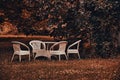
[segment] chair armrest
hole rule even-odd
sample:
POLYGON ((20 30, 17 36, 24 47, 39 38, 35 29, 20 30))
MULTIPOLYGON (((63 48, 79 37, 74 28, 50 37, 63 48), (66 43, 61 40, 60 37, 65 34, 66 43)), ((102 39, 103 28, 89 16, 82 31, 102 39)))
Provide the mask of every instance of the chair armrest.
POLYGON ((25 47, 30 51, 30 48, 25 44, 21 42, 17 41, 12 41, 11 43, 15 44, 19 44, 25 47))
POLYGON ((53 50, 54 47, 62 43, 67 43, 67 41, 61 41, 56 43, 55 43, 50 47, 50 51, 53 50))
POLYGON ((53 50, 54 47, 60 43, 57 43, 59 42, 55 43, 50 47, 50 51, 53 50))
POLYGON ((68 46, 68 50, 69 49, 73 46, 74 46, 80 42, 82 41, 80 40, 79 40, 74 43, 68 46))

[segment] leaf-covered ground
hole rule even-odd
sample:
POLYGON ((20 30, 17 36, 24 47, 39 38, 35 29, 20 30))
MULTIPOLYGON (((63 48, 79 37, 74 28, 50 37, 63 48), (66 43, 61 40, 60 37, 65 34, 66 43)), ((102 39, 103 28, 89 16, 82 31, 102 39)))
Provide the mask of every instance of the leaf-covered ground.
POLYGON ((23 56, 22 62, 18 62, 18 57, 16 56, 13 62, 10 62, 10 61, 12 54, 8 52, 9 53, 0 53, 0 80, 119 80, 120 78, 120 57, 109 59, 99 59, 101 58, 93 59, 84 59, 76 60, 78 59, 65 60, 57 61, 59 60, 52 59, 51 61, 45 58, 40 58, 34 61, 33 58, 29 63, 27 56, 23 56))

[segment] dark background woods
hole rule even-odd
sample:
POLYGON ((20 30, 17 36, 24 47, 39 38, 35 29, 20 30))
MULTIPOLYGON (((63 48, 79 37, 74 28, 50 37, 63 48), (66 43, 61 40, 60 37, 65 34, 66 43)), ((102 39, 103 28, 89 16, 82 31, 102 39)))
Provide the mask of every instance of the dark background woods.
POLYGON ((55 40, 68 40, 69 42, 73 42, 81 38, 82 42, 82 43, 87 43, 82 45, 84 45, 84 47, 90 48, 94 48, 95 54, 96 54, 102 57, 107 57, 115 55, 119 52, 119 43, 118 45, 119 38, 118 36, 120 32, 119 24, 120 26, 119 19, 120 19, 119 12, 120 4, 119 0, 70 0, 22 0, 0 0, 0 28, 6 24, 5 22, 8 22, 16 27, 18 32, 17 34, 22 33, 26 35, 48 35, 53 36, 55 40))

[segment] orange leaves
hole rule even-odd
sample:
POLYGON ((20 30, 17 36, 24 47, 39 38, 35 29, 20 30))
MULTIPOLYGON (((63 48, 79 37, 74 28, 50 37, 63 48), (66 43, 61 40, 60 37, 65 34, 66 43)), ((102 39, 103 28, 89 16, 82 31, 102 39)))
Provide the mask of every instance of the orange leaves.
POLYGON ((18 32, 16 26, 9 22, 5 21, 5 22, 1 24, 0 29, 1 29, 0 34, 16 34, 18 32))
POLYGON ((30 17, 31 16, 31 12, 30 12, 25 9, 24 10, 23 8, 21 17, 25 19, 30 17))

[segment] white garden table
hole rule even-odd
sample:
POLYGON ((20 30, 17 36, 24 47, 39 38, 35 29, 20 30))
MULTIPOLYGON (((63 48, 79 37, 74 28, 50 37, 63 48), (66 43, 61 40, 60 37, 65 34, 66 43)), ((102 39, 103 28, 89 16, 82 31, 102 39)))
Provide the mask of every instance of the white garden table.
POLYGON ((43 43, 47 44, 46 45, 46 50, 49 51, 49 47, 52 43, 53 44, 58 42, 47 41, 43 43))
POLYGON ((50 61, 51 59, 51 55, 49 50, 50 44, 51 46, 56 43, 58 42, 46 41, 44 41, 44 42, 46 45, 46 54, 50 55, 49 56, 50 61))

